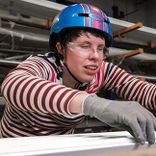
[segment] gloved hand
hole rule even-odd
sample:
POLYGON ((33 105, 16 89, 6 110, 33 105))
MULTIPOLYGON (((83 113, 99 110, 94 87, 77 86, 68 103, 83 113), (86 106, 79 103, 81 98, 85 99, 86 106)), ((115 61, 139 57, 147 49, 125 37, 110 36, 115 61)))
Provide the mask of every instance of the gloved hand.
POLYGON ((137 102, 133 101, 117 101, 101 98, 94 94, 95 95, 89 95, 85 100, 83 106, 83 113, 88 116, 93 117, 94 117, 111 126, 121 128, 128 131, 129 132, 135 137, 137 142, 141 144, 144 144, 146 140, 147 142, 148 140, 149 144, 155 144, 155 132, 154 132, 156 128, 156 119, 153 114, 143 107, 137 102))

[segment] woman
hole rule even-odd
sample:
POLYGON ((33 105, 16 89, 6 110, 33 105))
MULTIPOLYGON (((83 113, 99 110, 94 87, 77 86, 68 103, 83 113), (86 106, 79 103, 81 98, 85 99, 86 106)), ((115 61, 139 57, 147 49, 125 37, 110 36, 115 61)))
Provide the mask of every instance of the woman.
POLYGON ((85 4, 76 4, 68 7, 61 11, 55 18, 51 27, 51 32, 49 42, 50 47, 52 52, 43 55, 31 56, 7 75, 2 85, 2 92, 8 103, 6 107, 4 115, 1 121, 1 137, 35 136, 61 134, 68 134, 73 133, 76 126, 84 120, 84 116, 94 117, 110 125, 110 126, 122 128, 130 132, 135 137, 137 142, 143 144, 147 141, 152 145, 155 141, 154 131, 156 127, 156 119, 150 112, 140 105, 142 105, 148 108, 154 108, 156 100, 156 86, 139 80, 130 75, 123 70, 112 64, 105 61, 105 47, 109 47, 112 40, 112 36, 109 19, 108 18, 103 11, 91 5, 85 4), (101 89, 114 91, 119 96, 129 101, 112 101, 107 99, 101 98, 96 95, 101 89))

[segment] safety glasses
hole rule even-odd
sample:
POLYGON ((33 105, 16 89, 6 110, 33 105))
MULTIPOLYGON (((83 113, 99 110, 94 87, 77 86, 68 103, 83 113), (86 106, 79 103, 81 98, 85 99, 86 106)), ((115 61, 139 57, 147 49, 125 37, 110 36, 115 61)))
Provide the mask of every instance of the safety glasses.
POLYGON ((67 48, 69 48, 71 52, 72 52, 81 57, 85 58, 89 58, 89 57, 94 55, 100 59, 101 60, 105 59, 105 55, 104 53, 105 47, 102 45, 98 45, 100 46, 95 47, 88 43, 78 43, 70 42, 67 44, 67 48))

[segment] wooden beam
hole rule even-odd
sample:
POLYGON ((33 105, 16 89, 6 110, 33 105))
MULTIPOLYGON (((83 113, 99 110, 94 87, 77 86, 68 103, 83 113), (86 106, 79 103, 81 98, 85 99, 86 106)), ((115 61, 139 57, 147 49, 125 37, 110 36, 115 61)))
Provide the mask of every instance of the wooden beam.
POLYGON ((144 49, 140 48, 133 50, 127 52, 127 53, 116 55, 112 57, 112 56, 109 57, 108 55, 108 58, 106 60, 110 62, 112 62, 117 65, 121 65, 124 60, 130 57, 140 54, 144 52, 144 49))
POLYGON ((128 52, 125 54, 121 55, 121 57, 125 59, 142 53, 145 51, 141 48, 139 48, 128 52))
POLYGON ((124 34, 137 29, 142 27, 143 25, 143 23, 139 22, 137 23, 136 23, 133 25, 126 28, 121 29, 121 30, 113 32, 113 38, 118 37, 124 34))

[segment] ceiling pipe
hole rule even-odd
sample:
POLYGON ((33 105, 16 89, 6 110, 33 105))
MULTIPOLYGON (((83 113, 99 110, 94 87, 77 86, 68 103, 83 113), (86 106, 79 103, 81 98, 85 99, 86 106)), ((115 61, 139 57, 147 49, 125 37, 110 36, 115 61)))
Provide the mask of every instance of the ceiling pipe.
POLYGON ((0 34, 12 36, 10 37, 18 37, 21 41, 26 40, 28 40, 38 42, 43 42, 47 43, 49 39, 47 35, 36 34, 34 33, 26 32, 22 31, 24 32, 19 32, 15 30, 10 30, 6 28, 0 28, 0 34))

